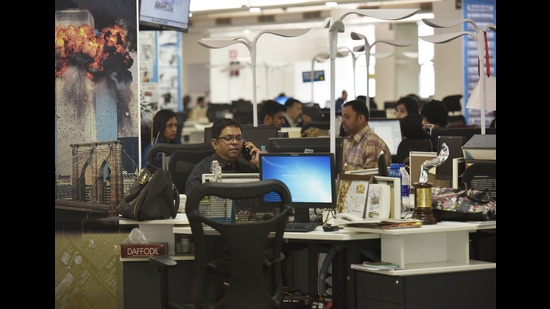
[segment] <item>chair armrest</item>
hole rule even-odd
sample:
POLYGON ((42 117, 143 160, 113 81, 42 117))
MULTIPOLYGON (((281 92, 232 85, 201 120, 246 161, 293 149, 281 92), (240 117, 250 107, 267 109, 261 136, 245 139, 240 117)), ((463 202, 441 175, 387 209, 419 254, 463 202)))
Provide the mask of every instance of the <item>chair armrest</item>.
POLYGON ((177 263, 174 259, 167 255, 160 255, 158 256, 151 256, 149 257, 149 261, 155 268, 155 270, 164 269, 166 269, 174 267, 178 264, 177 263))

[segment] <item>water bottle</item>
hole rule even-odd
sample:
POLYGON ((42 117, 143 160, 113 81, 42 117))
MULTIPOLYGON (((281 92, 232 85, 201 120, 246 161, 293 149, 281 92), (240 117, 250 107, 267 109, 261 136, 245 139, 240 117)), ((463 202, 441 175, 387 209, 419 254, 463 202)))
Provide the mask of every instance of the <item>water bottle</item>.
POLYGON ((401 180, 401 197, 403 206, 405 211, 409 211, 410 209, 410 176, 406 168, 404 163, 400 163, 400 171, 402 176, 401 180))
POLYGON ((216 166, 219 166, 219 162, 217 160, 213 160, 211 163, 210 168, 211 173, 214 174, 215 174, 215 170, 216 166))
MULTIPOLYGON (((390 169, 388 172, 388 176, 391 177, 400 178, 399 187, 401 187, 402 179, 402 175, 399 169, 399 163, 391 163, 390 165, 390 169)), ((398 218, 402 216, 399 214, 393 214, 398 218)), ((394 188, 394 190, 396 189, 398 188, 394 188)), ((393 205, 392 206, 393 208, 393 205)))
POLYGON ((390 169, 388 172, 388 176, 390 177, 394 177, 402 179, 402 177, 401 173, 399 169, 399 164, 397 163, 391 163, 390 165, 390 169))

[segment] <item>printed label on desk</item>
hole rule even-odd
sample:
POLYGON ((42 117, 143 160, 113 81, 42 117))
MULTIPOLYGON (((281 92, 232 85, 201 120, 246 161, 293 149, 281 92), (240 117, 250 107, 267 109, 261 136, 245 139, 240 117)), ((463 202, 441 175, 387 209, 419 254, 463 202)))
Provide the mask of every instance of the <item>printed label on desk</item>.
POLYGON ((131 257, 139 258, 162 255, 166 255, 168 244, 167 242, 153 242, 155 243, 139 244, 121 244, 121 257, 124 258, 133 258, 131 257))

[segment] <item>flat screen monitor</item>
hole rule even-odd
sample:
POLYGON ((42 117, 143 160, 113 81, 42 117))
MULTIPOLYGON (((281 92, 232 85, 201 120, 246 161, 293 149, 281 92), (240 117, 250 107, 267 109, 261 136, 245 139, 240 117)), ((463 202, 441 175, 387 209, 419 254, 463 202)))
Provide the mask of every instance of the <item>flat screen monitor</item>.
MULTIPOLYGON (((268 152, 273 153, 302 153, 306 152, 309 153, 313 152, 314 153, 321 152, 330 153, 330 137, 304 137, 300 138, 269 138, 268 152)), ((343 137, 336 137, 335 146, 336 153, 335 154, 335 170, 337 174, 342 172, 343 151, 345 138, 343 137)))
MULTIPOLYGON (((241 126, 242 132, 245 140, 250 141, 257 147, 260 148, 263 144, 267 148, 269 144, 269 138, 279 137, 279 132, 277 127, 273 126, 256 126, 258 127, 244 125, 246 126, 241 126)), ((204 128, 204 143, 210 144, 212 126, 204 128)))
POLYGON ((139 15, 140 30, 174 30, 188 33, 189 26, 190 0, 140 0, 139 3, 140 4, 139 15))
POLYGON ((399 119, 369 119, 368 124, 371 129, 379 136, 382 138, 389 148, 392 156, 397 156, 397 149, 402 140, 402 135, 401 130, 400 123, 399 119))
MULTIPOLYGON (((309 221, 309 208, 334 208, 336 199, 336 179, 334 160, 334 154, 330 153, 266 153, 260 155, 260 180, 275 179, 282 181, 288 188, 291 194, 292 202, 295 212, 295 221, 304 222, 309 221)), ((276 193, 269 193, 264 196, 264 202, 275 201, 281 198, 276 193)))

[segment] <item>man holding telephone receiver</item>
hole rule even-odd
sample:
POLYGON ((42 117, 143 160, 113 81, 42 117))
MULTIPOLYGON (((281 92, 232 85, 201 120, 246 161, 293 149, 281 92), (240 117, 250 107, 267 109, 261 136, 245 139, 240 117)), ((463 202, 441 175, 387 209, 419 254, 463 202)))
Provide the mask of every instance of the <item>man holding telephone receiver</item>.
POLYGON ((243 135, 240 123, 230 118, 224 118, 214 122, 211 132, 211 137, 210 142, 215 152, 201 160, 192 170, 187 180, 185 188, 185 194, 189 194, 193 188, 202 183, 202 174, 206 174, 211 173, 210 168, 212 160, 217 160, 222 168, 223 173, 259 173, 259 155, 260 151, 252 142, 246 141, 243 135))

